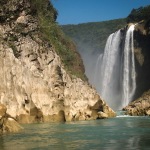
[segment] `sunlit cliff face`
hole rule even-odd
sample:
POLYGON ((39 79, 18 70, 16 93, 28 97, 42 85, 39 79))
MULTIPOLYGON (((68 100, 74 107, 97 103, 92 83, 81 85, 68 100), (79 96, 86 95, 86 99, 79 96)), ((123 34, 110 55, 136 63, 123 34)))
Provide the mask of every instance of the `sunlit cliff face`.
POLYGON ((7 108, 7 113, 15 118, 22 123, 45 122, 71 121, 80 120, 88 120, 104 118, 100 115, 102 114, 108 117, 115 116, 114 112, 102 99, 98 94, 95 89, 91 87, 88 83, 83 81, 75 76, 69 74, 65 69, 64 65, 61 60, 60 56, 56 52, 56 48, 49 39, 49 41, 42 37, 43 33, 39 29, 39 24, 38 19, 36 14, 33 15, 30 10, 30 0, 23 0, 19 1, 17 0, 11 1, 5 0, 5 7, 1 7, 0 17, 3 18, 3 23, 0 24, 0 86, 0 103, 4 104, 7 108), (11 13, 12 11, 17 12, 16 14, 11 13), (13 6, 9 7, 10 3, 13 6), (5 17, 5 10, 7 14, 5 17))

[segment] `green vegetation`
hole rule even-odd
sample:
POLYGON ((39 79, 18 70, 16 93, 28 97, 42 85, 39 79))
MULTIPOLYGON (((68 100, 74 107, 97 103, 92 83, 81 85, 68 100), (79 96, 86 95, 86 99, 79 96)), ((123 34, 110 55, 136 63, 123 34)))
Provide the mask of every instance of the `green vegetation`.
POLYGON ((98 54, 102 52, 104 49, 106 41, 109 35, 114 32, 121 28, 126 26, 127 23, 134 22, 138 22, 142 20, 146 20, 149 24, 150 20, 150 4, 149 6, 143 7, 141 7, 137 9, 133 9, 127 18, 121 19, 112 20, 108 21, 100 22, 87 23, 75 25, 66 25, 62 26, 63 31, 70 37, 74 40, 78 47, 78 49, 80 52, 81 53, 85 53, 85 52, 94 54, 98 54))
POLYGON ((70 37, 75 41, 78 46, 80 52, 82 53, 83 51, 95 53, 97 54, 98 53, 104 49, 105 45, 107 39, 110 34, 125 26, 126 24, 126 19, 116 19, 118 20, 113 20, 101 22, 86 23, 82 24, 74 25, 66 25, 62 26, 63 31, 70 37))
POLYGON ((137 9, 133 9, 127 18, 127 23, 132 22, 138 22, 142 20, 150 20, 150 5, 149 5, 145 7, 141 7, 137 9))
POLYGON ((84 80, 86 80, 86 78, 84 74, 84 68, 83 63, 79 55, 76 50, 76 48, 72 41, 68 38, 66 38, 62 31, 55 21, 57 17, 57 12, 53 7, 50 1, 48 0, 31 0, 31 4, 32 12, 33 15, 37 15, 39 23, 39 27, 41 36, 44 40, 48 42, 54 46, 58 55, 60 56, 65 68, 68 72, 69 73, 78 77, 84 80))

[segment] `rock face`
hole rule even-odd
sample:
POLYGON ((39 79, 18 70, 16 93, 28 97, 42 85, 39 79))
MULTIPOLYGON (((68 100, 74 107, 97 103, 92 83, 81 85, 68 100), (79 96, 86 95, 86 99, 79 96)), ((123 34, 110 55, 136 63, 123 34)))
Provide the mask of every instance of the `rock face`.
POLYGON ((134 37, 135 55, 136 61, 137 83, 137 87, 135 99, 136 99, 141 96, 144 92, 149 90, 150 88, 150 54, 150 20, 146 20, 148 21, 142 21, 136 24, 135 28, 134 37))
POLYGON ((37 18, 30 14, 30 0, 23 0, 19 1, 15 0, 11 1, 5 0, 5 7, 12 6, 7 9, 1 8, 0 19, 2 22, 0 25, 0 95, 0 102, 7 107, 7 113, 18 120, 21 123, 46 122, 64 121, 98 119, 100 115, 99 111, 103 112, 102 116, 112 117, 116 116, 115 115, 114 111, 110 108, 107 105, 100 97, 94 89, 80 79, 72 76, 68 75, 64 68, 59 56, 56 54, 54 46, 47 42, 42 40, 39 33, 38 29, 38 25, 37 18), (5 11, 12 12, 16 12, 15 14, 7 15, 5 11))
POLYGON ((135 116, 143 116, 147 115, 150 116, 150 90, 146 92, 142 95, 142 96, 135 101, 130 103, 127 107, 124 108, 125 111, 128 111, 126 112, 128 115, 135 116))
POLYGON ((136 24, 135 28, 134 37, 134 43, 135 47, 134 48, 136 60, 136 65, 137 77, 136 82, 137 80, 137 87, 135 95, 135 99, 137 99, 131 103, 126 107, 123 109, 127 111, 127 114, 132 115, 137 115, 141 116, 146 115, 150 115, 150 81, 150 41, 150 20, 146 20, 145 22, 144 20, 136 24), (148 92, 145 92, 146 91, 148 92))

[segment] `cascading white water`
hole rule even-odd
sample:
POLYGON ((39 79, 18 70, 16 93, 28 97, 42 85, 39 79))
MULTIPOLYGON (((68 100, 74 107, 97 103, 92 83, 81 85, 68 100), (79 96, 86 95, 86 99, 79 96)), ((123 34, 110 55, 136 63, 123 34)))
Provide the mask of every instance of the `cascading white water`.
POLYGON ((131 25, 129 29, 127 31, 125 39, 124 56, 124 61, 123 78, 123 107, 127 105, 128 105, 128 104, 132 99, 132 97, 135 91, 136 87, 136 74, 135 69, 134 54, 133 37, 134 25, 131 25))
POLYGON ((108 37, 103 55, 101 54, 98 59, 96 66, 95 77, 95 86, 100 94, 113 109, 118 110, 122 108, 128 104, 131 100, 136 88, 135 73, 135 69, 133 45, 133 37, 134 25, 131 25, 127 31, 125 37, 125 42, 122 42, 122 35, 120 30, 112 34, 108 37))

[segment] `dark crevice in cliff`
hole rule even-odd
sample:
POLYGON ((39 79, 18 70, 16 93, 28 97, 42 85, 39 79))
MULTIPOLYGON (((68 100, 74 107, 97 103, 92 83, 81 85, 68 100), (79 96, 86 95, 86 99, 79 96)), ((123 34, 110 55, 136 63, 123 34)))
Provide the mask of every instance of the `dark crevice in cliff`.
POLYGON ((135 95, 135 99, 142 95, 143 93, 149 89, 150 89, 150 41, 149 26, 150 28, 148 21, 147 21, 142 24, 137 24, 136 29, 134 33, 134 40, 135 50, 137 74, 137 89, 135 95))

